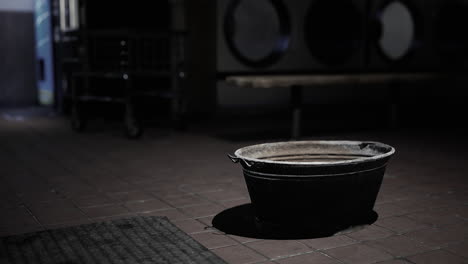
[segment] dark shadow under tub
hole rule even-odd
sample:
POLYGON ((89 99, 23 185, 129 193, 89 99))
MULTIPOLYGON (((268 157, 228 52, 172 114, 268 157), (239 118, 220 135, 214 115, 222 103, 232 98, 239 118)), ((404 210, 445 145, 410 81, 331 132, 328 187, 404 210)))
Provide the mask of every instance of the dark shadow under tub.
POLYGON ((261 223, 257 221, 254 215, 254 210, 251 203, 242 205, 227 209, 216 215, 212 222, 213 227, 227 234, 258 239, 280 239, 284 240, 291 239, 308 239, 328 237, 337 234, 342 234, 359 230, 374 223, 378 219, 378 215, 374 210, 358 219, 349 220, 344 218, 336 219, 332 219, 325 224, 318 224, 311 222, 307 224, 299 224, 292 220, 288 225, 276 226, 266 223, 261 223))

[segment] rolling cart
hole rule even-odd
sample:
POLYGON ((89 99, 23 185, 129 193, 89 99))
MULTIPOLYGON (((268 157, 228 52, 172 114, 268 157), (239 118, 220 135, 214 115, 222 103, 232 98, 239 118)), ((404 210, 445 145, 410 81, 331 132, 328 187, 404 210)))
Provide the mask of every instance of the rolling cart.
POLYGON ((76 35, 78 50, 79 68, 74 70, 70 74, 71 114, 71 126, 76 131, 84 131, 88 118, 85 108, 88 102, 110 102, 124 104, 124 127, 126 136, 130 138, 137 138, 142 135, 144 128, 142 123, 135 110, 136 104, 139 98, 155 97, 170 100, 172 119, 177 126, 183 126, 185 107, 183 95, 183 86, 185 75, 184 65, 185 57, 185 32, 157 32, 129 30, 82 30, 75 33, 76 35))

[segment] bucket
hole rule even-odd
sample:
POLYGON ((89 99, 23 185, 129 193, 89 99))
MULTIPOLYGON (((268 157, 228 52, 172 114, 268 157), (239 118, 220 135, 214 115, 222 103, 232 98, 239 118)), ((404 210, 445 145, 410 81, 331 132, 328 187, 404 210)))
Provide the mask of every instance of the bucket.
POLYGON ((335 224, 339 226, 347 226, 359 223, 373 213, 373 209, 383 178, 387 163, 395 151, 393 147, 377 142, 343 141, 296 141, 262 144, 249 146, 239 149, 229 157, 233 162, 241 164, 257 222, 261 227, 316 226, 335 224))

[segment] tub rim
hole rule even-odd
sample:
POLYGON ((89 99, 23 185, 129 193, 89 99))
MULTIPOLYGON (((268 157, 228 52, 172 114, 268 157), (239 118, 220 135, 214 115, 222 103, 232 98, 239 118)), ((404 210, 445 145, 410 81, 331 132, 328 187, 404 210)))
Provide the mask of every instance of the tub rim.
POLYGON ((262 164, 298 166, 317 167, 351 165, 381 160, 391 156, 395 153, 395 148, 389 145, 375 141, 364 141, 342 140, 305 140, 303 141, 288 141, 265 143, 252 145, 240 148, 234 152, 234 156, 242 161, 246 164, 262 164), (310 162, 284 161, 278 161, 254 158, 243 155, 242 153, 248 150, 264 147, 278 145, 287 145, 290 144, 294 144, 337 145, 352 145, 356 146, 363 145, 367 146, 372 145, 389 150, 387 152, 369 157, 362 157, 350 160, 338 161, 332 161, 322 162, 318 161, 310 162))

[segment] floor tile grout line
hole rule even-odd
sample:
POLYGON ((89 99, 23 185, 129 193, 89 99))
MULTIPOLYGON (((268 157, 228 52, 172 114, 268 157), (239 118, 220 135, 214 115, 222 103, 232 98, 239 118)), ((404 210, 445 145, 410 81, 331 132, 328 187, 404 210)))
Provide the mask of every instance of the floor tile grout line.
MULTIPOLYGON (((231 247, 238 246, 238 244, 233 244, 235 245, 225 245, 221 246, 211 247, 210 248, 205 246, 208 250, 212 251, 218 249, 226 248, 231 247)), ((201 242, 196 239, 192 237, 195 240, 199 243, 202 244, 201 242)))
POLYGON ((442 248, 435 248, 437 249, 432 249, 427 251, 421 252, 414 254, 409 255, 402 257, 394 257, 396 258, 400 258, 405 260, 411 263, 415 263, 411 261, 408 259, 415 256, 417 256, 430 253, 432 252, 441 251, 445 252, 458 257, 463 258, 465 257, 458 256, 458 255, 451 252, 447 251, 442 248))
POLYGON ((313 253, 316 253, 316 251, 310 250, 312 251, 307 251, 294 254, 287 255, 275 257, 270 259, 270 260, 275 261, 289 258, 294 257, 305 255, 313 253))
MULTIPOLYGON (((434 249, 427 247, 426 246, 427 250, 413 254, 412 254, 405 256, 397 256, 386 248, 382 247, 378 247, 367 243, 365 243, 369 241, 363 241, 362 245, 363 244, 369 247, 379 250, 383 251, 388 254, 394 257, 395 258, 405 258, 409 256, 416 255, 433 251, 433 250, 437 250, 439 249, 434 249)), ((421 244, 421 246, 425 246, 419 241, 412 240, 415 242, 417 242, 421 244)), ((375 240, 370 240, 373 241, 377 241, 375 240)), ((398 236, 400 236, 399 234, 398 236)))
MULTIPOLYGON (((212 215, 217 215, 222 212, 226 210, 226 207, 222 204, 221 203, 216 201, 214 202, 213 202, 206 198, 202 196, 201 196, 197 193, 193 194, 196 196, 197 196, 202 199, 205 200, 209 201, 209 202, 219 206, 223 208, 223 210, 222 211, 217 213, 218 214, 214 214, 212 215)), ((211 227, 213 227, 212 224, 211 227)), ((203 217, 198 217, 201 218, 203 217)), ((205 217, 207 217, 206 215, 205 217)))
MULTIPOLYGON (((49 153, 45 153, 47 157, 47 159, 51 161, 57 163, 55 164, 60 164, 60 167, 65 171, 66 171, 71 174, 69 175, 74 175, 75 173, 65 166, 63 166, 61 162, 54 157, 52 157, 49 153)), ((37 129, 33 128, 35 127, 28 126, 31 131, 35 131, 38 135, 44 136, 44 134, 40 132, 37 132, 37 129)), ((78 177, 82 180, 85 180, 81 177, 78 177)), ((74 156, 76 156, 75 154, 74 156)))
MULTIPOLYGON (((121 180, 125 181, 127 180, 123 179, 121 180)), ((127 182, 127 183, 132 184, 132 183, 127 182)), ((152 195, 152 193, 149 194, 152 195)), ((157 198, 159 198, 158 196, 157 198)))
MULTIPOLYGON (((26 205, 25 201, 23 201, 22 206, 24 206, 28 212, 33 218, 40 226, 42 229, 47 230, 46 225, 45 225, 40 221, 39 220, 33 213, 29 207, 29 206, 26 205)), ((28 166, 28 171, 32 171, 35 176, 34 170, 30 170, 32 169, 28 166)), ((49 184, 50 183, 47 179, 43 179, 49 184)), ((76 208, 80 209, 79 208, 74 204, 76 208)), ((54 184, 50 184, 51 187, 54 184)), ((59 193, 57 192, 53 192, 57 194, 59 193)), ((45 178, 43 177, 38 177, 41 178, 45 178)), ((14 154, 14 156, 18 156, 16 155, 14 154)), ((15 151, 14 153, 16 153, 15 151)), ((82 211, 81 213, 83 213, 82 211)), ((86 214, 85 216, 87 216, 86 214)), ((59 222, 58 224, 60 224, 59 222)))
POLYGON ((339 262, 340 263, 345 264, 345 261, 342 260, 326 253, 325 254, 324 250, 317 250, 317 252, 325 256, 335 260, 339 262))
POLYGON ((76 204, 74 201, 70 200, 70 201, 82 214, 86 216, 88 220, 92 222, 93 219, 86 213, 78 206, 76 204))
POLYGON ((269 262, 274 263, 276 264, 277 262, 270 260, 261 260, 263 261, 254 262, 242 263, 245 264, 264 264, 269 262))
POLYGON ((390 229, 384 226, 378 225, 380 224, 374 224, 377 226, 391 232, 395 235, 404 235, 411 232, 418 231, 423 229, 430 228, 430 226, 417 228, 413 229, 403 232, 398 232, 390 229))
POLYGON ((440 244, 436 246, 433 247, 425 244, 424 242, 415 238, 404 235, 401 235, 411 240, 429 248, 432 250, 444 250, 448 248, 452 245, 462 244, 462 243, 466 242, 465 240, 461 241, 450 242, 446 242, 440 245, 440 244))
MULTIPOLYGON (((271 258, 256 250, 252 248, 247 246, 243 243, 241 243, 237 241, 235 241, 239 244, 235 245, 232 245, 228 247, 240 246, 246 248, 263 257, 267 260, 265 261, 269 261, 273 260, 271 258)), ((265 262, 264 260, 263 262, 265 262)))
MULTIPOLYGON (((249 246, 248 244, 251 244, 255 242, 262 241, 268 241, 266 240, 257 240, 259 241, 255 241, 244 243, 240 243, 243 245, 253 251, 267 258, 267 259, 272 261, 276 259, 275 258, 271 258, 266 255, 265 255, 259 251, 249 246)), ((314 252, 312 249, 311 251, 307 251, 310 252, 314 252)), ((296 241, 298 240, 294 240, 292 241, 296 241)))
MULTIPOLYGON (((127 181, 121 177, 119 176, 116 177, 118 178, 124 182, 126 182, 128 184, 132 186, 134 186, 133 184, 127 181)), ((104 168, 99 168, 101 169, 105 169, 103 170, 108 172, 111 173, 113 172, 108 170, 109 169, 104 168)), ((54 158, 52 158, 52 161, 58 161, 54 158)), ((62 166, 62 168, 66 169, 66 167, 62 166)), ((75 154, 75 158, 77 156, 76 152, 75 154)), ((32 128, 33 131, 36 131, 34 130, 36 129, 32 128)), ((43 135, 40 131, 39 134, 43 135)), ((94 186, 92 183, 90 186, 94 186)), ((50 158, 50 155, 47 156, 50 158)), ((37 131, 36 132, 37 134, 37 131)), ((72 173, 73 175, 73 172, 72 173)), ((85 181, 86 183, 86 180, 85 181)))
MULTIPOLYGON (((299 242, 312 249, 318 251, 316 252, 321 252, 326 250, 338 248, 342 247, 349 246, 357 244, 362 244, 360 243, 362 242, 355 239, 347 237, 352 240, 353 240, 353 243, 340 245, 336 246, 329 247, 325 248, 320 248, 322 249, 315 248, 303 242, 298 240, 298 242, 299 242)), ((335 235, 333 235, 329 237, 335 237, 335 235)), ((323 239, 321 238, 313 238, 316 239, 323 239)), ((326 238, 330 238, 328 237, 323 237, 326 238)), ((342 235, 340 236, 344 236, 346 235, 342 235)))
MULTIPOLYGON (((464 259, 468 260, 468 257, 462 256, 453 252, 452 252, 448 250, 449 246, 445 247, 438 249, 447 253, 451 254, 464 259)), ((464 242, 459 242, 462 243, 464 242)))
POLYGON ((42 230, 46 230, 46 228, 42 223, 33 213, 29 207, 25 205, 20 205, 23 207, 24 207, 27 212, 41 228, 42 230))
MULTIPOLYGON (((400 260, 405 261, 405 262, 414 264, 415 263, 409 260, 404 257, 396 257, 391 260, 400 260)), ((390 261, 388 260, 382 260, 384 261, 379 261, 372 264, 375 264, 384 263, 390 261)))
MULTIPOLYGON (((21 163, 25 163, 26 163, 26 167, 25 165, 26 170, 30 175, 34 175, 38 176, 40 177, 36 177, 42 179, 47 183, 48 183, 48 186, 52 186, 48 180, 41 176, 37 174, 35 170, 28 165, 28 162, 21 162, 22 160, 17 151, 14 151, 14 149, 11 145, 7 145, 3 144, 3 149, 4 149, 11 154, 10 157, 14 157, 14 161, 15 160, 21 163), (6 149, 5 147, 6 145, 6 149)), ((27 201, 24 201, 24 198, 20 197, 19 198, 23 204, 27 204, 27 201)))
MULTIPOLYGON (((326 256, 336 260, 340 262, 341 263, 346 263, 346 262, 338 258, 326 253, 325 251, 332 249, 342 248, 343 247, 355 245, 365 245, 364 242, 366 241, 360 241, 354 240, 357 242, 355 243, 331 248, 323 249, 319 249, 316 251, 326 256)), ((387 261, 389 260, 384 260, 387 261)))
POLYGON ((206 205, 210 203, 196 203, 198 204, 193 204, 182 206, 178 206, 170 205, 173 207, 179 209, 189 208, 192 207, 206 205))

